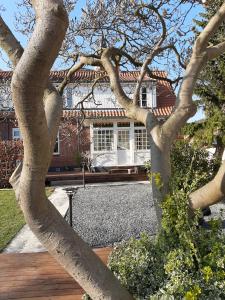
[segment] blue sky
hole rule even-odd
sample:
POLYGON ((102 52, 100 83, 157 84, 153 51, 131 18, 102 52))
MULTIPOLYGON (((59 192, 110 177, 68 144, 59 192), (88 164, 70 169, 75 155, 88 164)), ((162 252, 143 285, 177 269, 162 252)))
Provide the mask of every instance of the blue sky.
MULTIPOLYGON (((15 30, 15 16, 18 9, 16 4, 20 1, 14 0, 10 0, 4 1, 6 0, 0 0, 0 5, 2 5, 5 9, 1 14, 4 20, 16 37, 19 40, 23 47, 25 47, 27 43, 27 39, 21 34, 15 30)), ((86 2, 85 0, 78 0, 76 6, 75 15, 76 13, 78 18, 79 17, 81 13, 81 8, 84 7, 84 6, 86 2)), ((0 69, 6 70, 7 69, 8 69, 7 65, 0 59, 0 69)), ((5 60, 7 60, 7 56, 6 56, 3 54, 5 60)))
MULTIPOLYGON (((14 0, 10 0, 4 1, 5 0, 0 0, 0 5, 2 5, 5 7, 5 11, 1 12, 2 16, 6 23, 15 35, 22 45, 24 48, 26 45, 27 41, 25 37, 21 34, 15 31, 15 16, 17 9, 16 2, 18 2, 14 0)), ((86 1, 84 0, 78 0, 77 3, 75 13, 79 17, 81 12, 81 8, 84 7, 86 1)), ((204 117, 202 110, 199 110, 196 114, 190 121, 192 121, 200 119, 204 117)), ((8 69, 6 64, 0 58, 0 69, 4 70, 8 69)), ((193 15, 189 17, 191 19, 197 15, 201 10, 200 6, 199 8, 197 8, 193 11, 193 15)), ((7 57, 3 54, 4 59, 7 60, 7 57)), ((190 21, 192 20, 187 20, 190 21)))

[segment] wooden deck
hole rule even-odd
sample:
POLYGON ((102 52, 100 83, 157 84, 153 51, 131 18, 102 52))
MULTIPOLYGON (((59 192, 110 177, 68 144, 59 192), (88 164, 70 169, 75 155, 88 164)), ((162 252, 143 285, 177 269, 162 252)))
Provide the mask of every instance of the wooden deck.
MULTIPOLYGON (((116 173, 110 174, 107 172, 90 173, 86 172, 85 175, 85 183, 93 183, 108 182, 129 181, 137 181, 148 180, 147 175, 143 172, 137 174, 131 173, 133 174, 123 173, 116 173)), ((69 172, 49 172, 46 177, 46 183, 50 183, 56 181, 74 181, 78 183, 76 184, 82 184, 83 176, 82 172, 75 172, 71 171, 69 172)))
MULTIPOLYGON (((82 294, 84 293, 82 289, 66 271, 46 252, 34 253, 0 254, 0 300, 20 299, 27 300, 81 300, 82 294)), ((104 263, 106 264, 108 256, 111 251, 111 248, 102 248, 94 250, 104 263)))

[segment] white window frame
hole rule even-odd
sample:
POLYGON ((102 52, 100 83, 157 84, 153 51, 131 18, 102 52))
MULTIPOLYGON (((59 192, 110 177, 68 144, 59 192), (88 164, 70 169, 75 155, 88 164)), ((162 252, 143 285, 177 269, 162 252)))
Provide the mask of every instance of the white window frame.
POLYGON ((117 134, 117 150, 125 150, 129 151, 131 147, 130 146, 130 128, 118 127, 117 134))
POLYGON ((148 106, 147 97, 147 87, 143 86, 142 88, 141 86, 141 96, 140 94, 141 100, 141 107, 147 107, 148 106), (143 105, 143 102, 145 102, 145 105, 143 105), (142 98, 146 97, 145 98, 145 99, 142 98))
POLYGON ((151 106, 152 108, 156 108, 157 106, 157 96, 156 89, 156 85, 155 81, 152 85, 152 99, 151 103, 152 101, 151 106))
POLYGON ((17 128, 12 128, 12 139, 15 140, 22 140, 22 136, 21 135, 20 130, 17 126, 17 128), (15 134, 18 133, 18 135, 15 134))
POLYGON ((60 153, 60 144, 59 133, 58 131, 56 138, 55 145, 54 146, 53 155, 59 155, 60 153), (57 144, 57 151, 55 151, 55 148, 57 144))
POLYGON ((134 127, 134 148, 135 152, 147 151, 150 150, 150 141, 145 127, 134 127), (142 139, 142 140, 140 144, 142 144, 142 148, 139 148, 137 141, 137 134, 140 136, 138 137, 142 139), (140 130, 141 132, 142 133, 137 133, 136 130, 140 130))
MULTIPOLYGON (((100 127, 94 127, 93 125, 92 130, 92 137, 93 153, 103 153, 114 152, 114 128, 112 127, 104 127, 98 126, 100 127), (110 137, 109 146, 110 144, 110 149, 104 148, 102 148, 103 144, 107 147, 107 136, 103 139, 102 138, 95 140, 96 135, 95 134, 96 132, 99 133, 99 131, 104 132, 108 131, 111 132, 110 137), (100 143, 98 145, 98 143, 100 139, 100 143), (102 143, 102 139, 103 141, 104 139, 104 143, 102 143), (96 148, 96 144, 97 142, 97 146, 96 148)), ((108 137, 109 139, 109 136, 108 137)))
POLYGON ((140 107, 146 107, 144 108, 148 107, 148 90, 146 86, 142 86, 140 90, 139 100, 138 103, 140 107), (144 105, 143 106, 143 101, 146 104, 144 105), (144 98, 146 99, 143 99, 144 98))

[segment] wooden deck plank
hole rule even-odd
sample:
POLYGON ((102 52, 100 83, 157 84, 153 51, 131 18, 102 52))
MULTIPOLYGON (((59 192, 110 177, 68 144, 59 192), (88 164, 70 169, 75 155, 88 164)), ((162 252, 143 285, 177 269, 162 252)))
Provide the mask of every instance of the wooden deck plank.
MULTIPOLYGON (((85 182, 88 183, 110 182, 127 181, 135 181, 148 180, 147 175, 142 171, 136 174, 137 173, 128 174, 127 170, 124 174, 123 172, 124 170, 119 173, 113 173, 109 174, 109 172, 100 172, 92 173, 86 172, 85 175, 85 182)), ((47 174, 46 178, 46 182, 51 182, 63 180, 71 180, 80 181, 80 185, 82 183, 83 177, 83 173, 81 172, 76 172, 70 171, 72 172, 52 172, 47 174)))
POLYGON ((55 296, 51 297, 53 296, 41 297, 33 297, 31 298, 29 297, 25 299, 23 298, 18 298, 15 300, 81 300, 81 296, 79 295, 64 295, 62 296, 55 296))
MULTIPOLYGON (((82 296, 83 292, 82 288, 74 280, 57 262, 57 261, 46 252, 40 253, 24 253, 4 254, 0 254, 0 300, 18 299, 31 300, 80 300, 82 296)), ((94 250, 101 260, 106 264, 108 256, 111 251, 111 248, 102 248, 94 250)))

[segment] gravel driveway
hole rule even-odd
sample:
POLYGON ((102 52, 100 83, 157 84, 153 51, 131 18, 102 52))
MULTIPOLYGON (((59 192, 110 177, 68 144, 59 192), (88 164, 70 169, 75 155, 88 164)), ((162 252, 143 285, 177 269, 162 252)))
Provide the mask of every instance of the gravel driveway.
POLYGON ((115 185, 89 186, 85 188, 78 188, 73 198, 73 227, 83 239, 93 247, 97 247, 111 245, 116 242, 129 239, 131 237, 139 237, 141 232, 145 231, 151 235, 155 234, 156 228, 156 217, 152 199, 152 194, 150 184, 138 183, 132 183, 134 184, 115 185))

